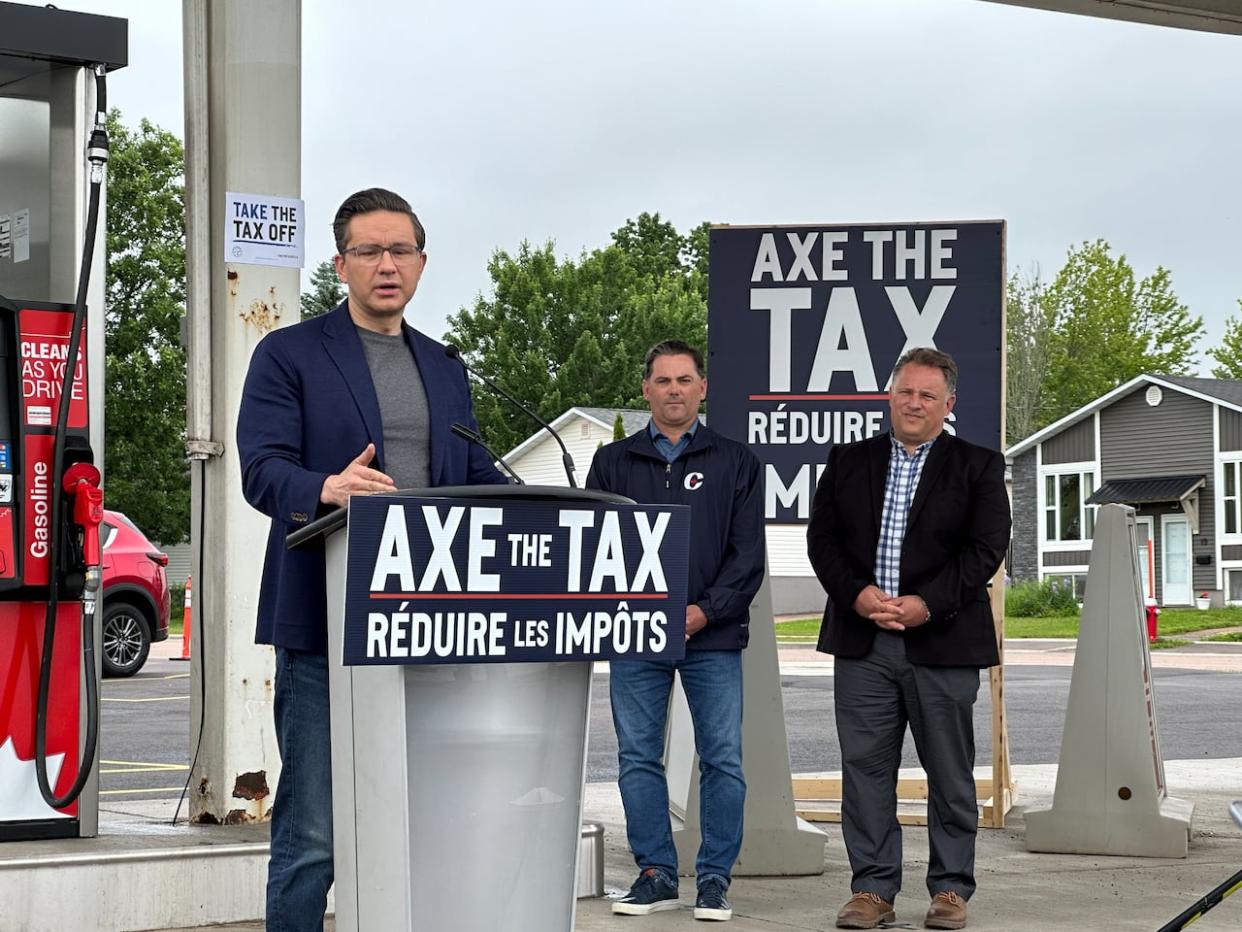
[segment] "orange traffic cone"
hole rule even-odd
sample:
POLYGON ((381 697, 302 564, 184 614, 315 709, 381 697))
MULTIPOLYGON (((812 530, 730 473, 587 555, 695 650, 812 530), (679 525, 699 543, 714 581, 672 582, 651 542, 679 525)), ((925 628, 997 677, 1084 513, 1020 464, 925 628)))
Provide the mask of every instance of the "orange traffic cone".
POLYGON ((192 616, 192 578, 187 575, 184 602, 182 649, 180 660, 189 660, 191 656, 192 616))

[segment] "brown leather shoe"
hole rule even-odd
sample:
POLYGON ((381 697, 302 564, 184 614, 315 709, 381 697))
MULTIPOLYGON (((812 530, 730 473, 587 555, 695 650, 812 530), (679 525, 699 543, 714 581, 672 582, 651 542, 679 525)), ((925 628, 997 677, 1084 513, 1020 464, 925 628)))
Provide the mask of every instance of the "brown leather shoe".
POLYGON ((967 909, 966 902, 959 895, 952 891, 942 891, 933 897, 924 921, 925 927, 929 929, 948 930, 959 930, 965 928, 967 921, 967 909))
POLYGON ((873 929, 881 922, 895 922, 893 906, 874 893, 856 892, 837 914, 836 928, 853 929, 873 929))

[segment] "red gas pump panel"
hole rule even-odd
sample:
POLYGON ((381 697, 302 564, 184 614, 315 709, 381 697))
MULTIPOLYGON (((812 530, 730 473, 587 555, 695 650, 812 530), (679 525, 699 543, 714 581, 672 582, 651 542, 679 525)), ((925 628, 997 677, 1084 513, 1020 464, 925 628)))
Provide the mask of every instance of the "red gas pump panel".
MULTIPOLYGON (((28 427, 53 427, 58 410, 68 356, 72 315, 64 312, 33 309, 23 309, 20 322, 20 347, 22 398, 22 424, 28 427)), ((85 330, 84 326, 73 378, 67 427, 71 429, 85 428, 87 424, 87 396, 85 330)))
MULTIPOLYGON (((62 810, 52 810, 41 798, 35 774, 35 711, 45 607, 37 602, 0 602, 0 785, 6 789, 0 796, 0 823, 44 820, 77 816, 76 802, 62 810)), ((50 780, 57 796, 70 789, 78 770, 79 681, 81 660, 80 607, 75 601, 59 605, 49 706, 47 748, 50 780)))
MULTIPOLYGON (((0 593, 48 585, 52 503, 59 490, 53 488, 53 448, 55 427, 68 360, 73 306, 33 302, 13 308, 11 304, 0 317, 0 593)), ((88 436, 89 417, 85 333, 83 329, 73 373, 66 429, 65 465, 91 458, 88 436)))
POLYGON ((24 581, 26 585, 44 585, 48 584, 49 550, 51 532, 52 456, 54 436, 49 434, 27 434, 24 446, 25 479, 24 490, 24 581))
MULTIPOLYGON (((56 423, 69 356, 74 309, 69 305, 0 302, 0 840, 77 835, 77 802, 56 810, 45 800, 36 775, 36 713, 53 535, 52 509, 57 497, 65 494, 55 481, 54 452, 56 423)), ((66 587, 56 613, 54 647, 50 660, 45 759, 53 798, 63 798, 74 788, 80 773, 79 742, 81 719, 82 605, 66 587)), ((73 369, 61 461, 75 476, 98 475, 91 463, 84 333, 73 369)), ((61 501, 65 527, 72 527, 75 514, 91 519, 101 493, 91 484, 88 495, 61 501)), ((64 550, 60 586, 82 573, 68 550, 64 550)), ((84 540, 93 544, 92 534, 84 531, 84 540)))

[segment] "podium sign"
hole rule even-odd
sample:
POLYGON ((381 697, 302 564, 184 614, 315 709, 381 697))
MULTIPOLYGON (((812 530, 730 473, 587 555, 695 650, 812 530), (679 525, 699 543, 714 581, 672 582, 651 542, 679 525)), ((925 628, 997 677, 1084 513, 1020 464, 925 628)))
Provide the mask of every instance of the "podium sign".
POLYGON ((377 495, 351 497, 349 504, 342 661, 346 666, 683 658, 690 515, 687 506, 623 505, 590 501, 539 502, 518 500, 377 495))

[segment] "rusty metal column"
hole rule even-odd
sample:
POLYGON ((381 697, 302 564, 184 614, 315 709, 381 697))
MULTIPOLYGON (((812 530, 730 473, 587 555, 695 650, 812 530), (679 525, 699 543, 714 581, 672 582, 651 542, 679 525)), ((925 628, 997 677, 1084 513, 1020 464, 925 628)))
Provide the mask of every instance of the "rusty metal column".
POLYGON ((273 650, 253 644, 262 550, 269 522, 243 500, 234 437, 239 400, 249 359, 257 342, 272 328, 299 320, 299 271, 295 269, 229 263, 224 253, 226 191, 300 197, 300 0, 184 0, 189 371, 186 444, 192 461, 192 518, 194 609, 191 697, 191 756, 197 745, 202 711, 201 747, 191 780, 191 817, 194 821, 236 823, 267 819, 280 769, 272 725, 273 650))

